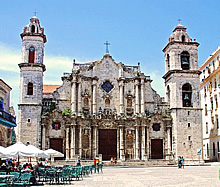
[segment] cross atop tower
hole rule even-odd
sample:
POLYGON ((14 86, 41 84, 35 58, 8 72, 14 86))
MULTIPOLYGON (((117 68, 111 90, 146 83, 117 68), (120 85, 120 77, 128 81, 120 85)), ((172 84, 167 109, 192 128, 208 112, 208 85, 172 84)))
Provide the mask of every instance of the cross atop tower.
POLYGON ((36 8, 34 12, 33 12, 35 17, 36 15, 37 17, 37 13, 38 13, 36 10, 36 8))
POLYGON ((182 20, 180 18, 177 20, 179 23, 180 24, 182 20))
POLYGON ((107 40, 106 43, 103 44, 106 45, 106 53, 109 53, 108 45, 110 45, 110 42, 109 44, 107 40))

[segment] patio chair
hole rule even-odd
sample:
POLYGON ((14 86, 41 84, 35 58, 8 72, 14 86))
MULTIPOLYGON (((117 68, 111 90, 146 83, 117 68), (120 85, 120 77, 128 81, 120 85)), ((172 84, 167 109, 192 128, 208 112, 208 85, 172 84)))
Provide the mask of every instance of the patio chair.
POLYGON ((46 173, 47 182, 48 180, 50 184, 53 184, 55 182, 56 176, 56 170, 54 170, 50 169, 52 170, 47 170, 46 173))
POLYGON ((71 181, 75 178, 77 180, 79 180, 79 175, 78 168, 71 168, 70 171, 70 175, 71 181))
POLYGON ((21 173, 21 175, 18 181, 13 182, 12 185, 15 186, 30 186, 30 183, 31 173, 21 173))
POLYGON ((10 172, 10 175, 14 175, 12 178, 13 183, 14 182, 19 181, 20 176, 20 172, 10 172))
POLYGON ((36 173, 38 182, 43 182, 41 183, 46 182, 46 171, 44 167, 39 167, 36 173))
POLYGON ((0 187, 8 187, 9 186, 8 182, 6 178, 0 178, 0 187))
POLYGON ((65 168, 64 167, 62 172, 61 172, 59 177, 64 184, 68 182, 71 183, 70 169, 65 168))

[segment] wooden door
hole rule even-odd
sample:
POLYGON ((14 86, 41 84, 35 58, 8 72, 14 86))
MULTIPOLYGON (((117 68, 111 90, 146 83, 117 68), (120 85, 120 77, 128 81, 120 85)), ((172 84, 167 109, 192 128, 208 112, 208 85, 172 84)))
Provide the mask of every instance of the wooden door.
POLYGON ((163 140, 161 139, 152 139, 151 142, 151 159, 163 159, 163 140))
POLYGON ((113 158, 116 157, 117 159, 117 130, 115 129, 100 129, 99 132, 99 154, 103 154, 102 155, 103 160, 110 160, 112 156, 113 158))
MULTIPOLYGON (((50 148, 51 148, 60 152, 63 153, 63 139, 61 138, 50 138, 50 148)), ((57 159, 64 159, 62 158, 54 158, 57 159)))

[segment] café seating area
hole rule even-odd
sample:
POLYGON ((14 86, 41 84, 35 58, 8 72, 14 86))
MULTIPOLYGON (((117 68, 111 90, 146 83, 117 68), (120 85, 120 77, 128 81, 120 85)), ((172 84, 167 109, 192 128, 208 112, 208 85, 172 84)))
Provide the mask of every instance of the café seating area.
POLYGON ((88 176, 92 174, 97 174, 102 173, 102 164, 97 164, 95 165, 88 165, 82 166, 66 165, 62 166, 58 165, 46 166, 33 167, 35 168, 28 170, 23 169, 25 168, 20 168, 19 170, 15 172, 10 170, 10 168, 0 168, 0 187, 5 186, 27 186, 39 184, 42 185, 66 185, 75 183, 73 182, 83 180, 83 178, 88 176))

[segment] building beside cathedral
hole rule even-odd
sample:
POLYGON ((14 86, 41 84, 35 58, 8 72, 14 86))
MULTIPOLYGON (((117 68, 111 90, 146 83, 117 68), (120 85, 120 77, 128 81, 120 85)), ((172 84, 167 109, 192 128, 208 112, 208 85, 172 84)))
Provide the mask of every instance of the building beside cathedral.
POLYGON ((4 80, 0 78, 0 146, 6 147, 12 144, 15 132, 14 134, 14 127, 16 127, 16 119, 14 110, 13 106, 10 106, 10 93, 12 89, 4 80))
POLYGON ((202 113, 203 121, 202 119, 203 125, 203 149, 204 159, 207 160, 215 161, 219 160, 220 148, 219 144, 220 140, 219 119, 220 110, 219 107, 219 103, 220 97, 219 99, 220 81, 220 47, 218 47, 207 59, 202 65, 200 68, 201 73, 200 77, 201 97, 201 104, 204 109, 202 113))
POLYGON ((164 77, 166 90, 166 103, 152 87, 150 77, 141 72, 140 64, 129 66, 117 61, 107 52, 100 60, 87 63, 78 63, 74 61, 72 70, 68 73, 64 73, 62 79, 62 85, 43 85, 43 75, 47 65, 43 61, 46 36, 38 18, 33 16, 21 35, 23 44, 22 51, 23 62, 19 64, 20 70, 20 96, 18 125, 19 129, 18 139, 24 143, 28 142, 43 149, 53 148, 64 153, 66 160, 73 160, 79 156, 83 159, 91 159, 97 155, 102 154, 103 161, 115 157, 121 161, 136 160, 149 161, 154 159, 169 161, 177 160, 178 156, 184 156, 187 161, 199 161, 197 150, 202 148, 202 131, 201 112, 199 92, 199 77, 197 49, 199 44, 189 37, 184 26, 179 23, 169 38, 168 45, 162 50, 165 54, 165 73, 164 77))

